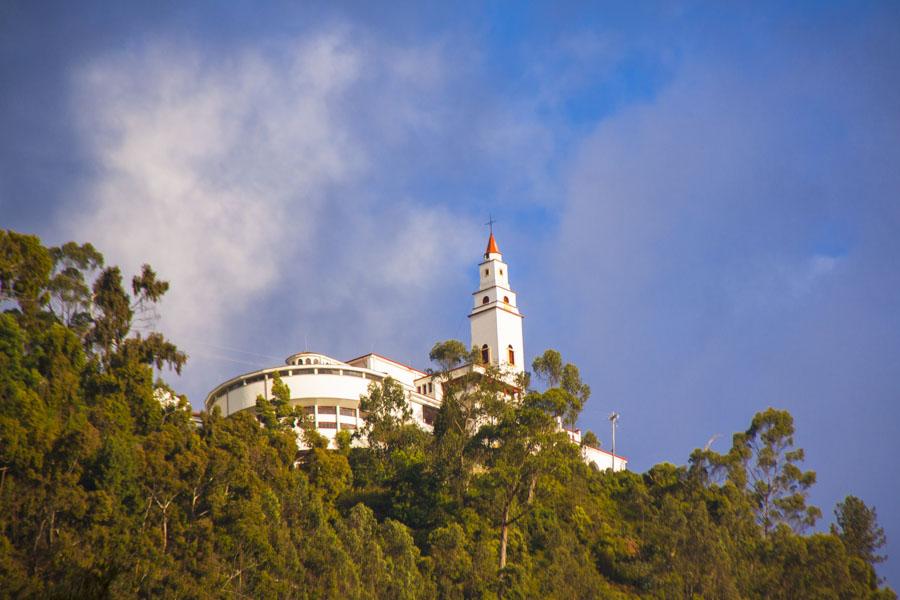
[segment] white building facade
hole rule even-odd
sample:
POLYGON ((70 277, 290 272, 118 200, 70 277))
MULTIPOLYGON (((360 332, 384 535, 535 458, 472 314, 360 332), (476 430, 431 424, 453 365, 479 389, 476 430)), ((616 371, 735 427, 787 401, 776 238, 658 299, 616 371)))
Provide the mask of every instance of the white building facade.
POLYGON ((360 396, 367 394, 369 385, 382 382, 386 377, 391 377, 404 388, 415 422, 430 431, 441 402, 436 397, 437 379, 414 368, 373 353, 344 362, 314 352, 303 352, 287 357, 285 366, 269 368, 241 375, 220 384, 209 393, 204 404, 208 411, 217 406, 225 416, 256 407, 256 397, 272 398, 272 384, 277 374, 290 390, 291 404, 299 406, 320 434, 332 441, 339 430, 354 431, 363 426, 359 408, 360 396))
MULTIPOLYGON (((442 399, 441 378, 374 353, 367 354, 344 362, 315 352, 302 352, 287 357, 285 365, 255 371, 234 377, 216 386, 205 398, 205 409, 210 412, 217 406, 224 416, 255 408, 257 396, 272 399, 272 385, 276 375, 288 386, 292 405, 298 406, 318 431, 332 443, 338 431, 361 429, 364 417, 360 413, 360 397, 368 393, 369 386, 390 377, 404 388, 414 421, 429 432, 432 428, 442 399)), ((479 287, 473 294, 474 306, 469 316, 471 329, 471 346, 480 351, 482 362, 495 365, 512 377, 525 371, 525 360, 523 336, 523 315, 519 312, 516 294, 510 287, 508 266, 503 260, 492 232, 479 268, 479 287)), ((627 460, 597 448, 582 445, 584 459, 602 469, 625 470, 627 460)), ((581 444, 580 430, 567 431, 572 442, 581 444)), ((468 369, 481 367, 470 365, 468 369)))

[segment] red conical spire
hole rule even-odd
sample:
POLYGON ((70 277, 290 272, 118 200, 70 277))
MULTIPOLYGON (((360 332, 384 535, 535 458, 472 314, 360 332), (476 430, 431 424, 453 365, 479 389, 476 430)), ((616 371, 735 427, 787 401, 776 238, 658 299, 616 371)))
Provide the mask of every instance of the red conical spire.
POLYGON ((500 253, 498 246, 494 237, 493 233, 491 231, 485 253, 486 258, 491 253, 501 254, 500 253))

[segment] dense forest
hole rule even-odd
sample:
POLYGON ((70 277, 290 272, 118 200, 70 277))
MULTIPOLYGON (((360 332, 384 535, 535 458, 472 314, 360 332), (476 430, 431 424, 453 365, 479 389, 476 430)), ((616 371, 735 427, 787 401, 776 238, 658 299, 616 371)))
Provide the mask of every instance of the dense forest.
MULTIPOLYGON (((874 509, 851 495, 837 505, 829 534, 811 532, 822 512, 806 502, 815 474, 802 468, 803 450, 794 447, 791 414, 771 408, 757 414, 724 455, 698 448, 682 466, 662 463, 642 474, 601 472, 587 465, 557 423, 574 423, 590 392, 575 367, 551 350, 534 361, 534 379, 512 388, 490 372, 451 385, 431 435, 411 424, 402 388, 388 379, 363 397, 365 448, 344 431, 331 450, 290 405, 286 385, 274 385, 272 399, 259 399, 257 409, 225 419, 215 411, 192 422, 189 403, 153 376, 167 367, 179 372, 188 357, 151 327, 155 305, 169 287, 147 265, 126 287, 120 269, 109 266, 89 243, 47 248, 35 237, 0 230, 0 539, 0 596, 22 598, 166 597, 197 598, 897 598, 881 586, 875 571, 885 539, 874 509), (297 430, 311 449, 298 453, 297 430)), ((437 344, 430 356, 438 378, 467 359, 466 348, 453 341, 437 344)))

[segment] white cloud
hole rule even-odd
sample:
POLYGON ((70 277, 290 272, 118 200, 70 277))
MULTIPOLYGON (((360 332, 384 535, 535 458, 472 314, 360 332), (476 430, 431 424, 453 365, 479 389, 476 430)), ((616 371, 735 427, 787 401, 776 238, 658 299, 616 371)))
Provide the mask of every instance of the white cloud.
MULTIPOLYGON (((447 282, 464 280, 471 257, 459 255, 459 247, 479 248, 478 228, 458 211, 425 204, 422 198, 391 191, 392 171, 410 170, 409 140, 421 135, 462 138, 468 135, 445 124, 443 114, 452 109, 452 100, 433 102, 447 86, 442 48, 392 47, 343 29, 282 45, 266 53, 242 48, 221 57, 194 45, 160 40, 131 54, 109 56, 91 63, 75 75, 75 100, 84 140, 96 162, 96 176, 82 193, 86 199, 82 212, 62 226, 71 237, 91 241, 129 274, 148 261, 172 286, 163 306, 160 328, 192 353, 185 383, 194 398, 235 366, 212 360, 220 348, 239 346, 261 333, 274 338, 270 347, 254 349, 267 356, 283 346, 300 347, 303 332, 315 331, 316 343, 325 350, 352 353, 358 345, 375 339, 405 348, 422 342, 409 334, 408 326, 427 320, 429 300, 442 293, 447 282)), ((250 363, 266 359, 244 356, 250 363)))

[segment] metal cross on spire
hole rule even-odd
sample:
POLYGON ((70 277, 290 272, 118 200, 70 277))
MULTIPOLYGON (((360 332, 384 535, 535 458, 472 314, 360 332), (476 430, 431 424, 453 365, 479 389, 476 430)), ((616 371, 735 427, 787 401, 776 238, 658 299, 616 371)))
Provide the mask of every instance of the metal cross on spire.
POLYGON ((493 231, 493 224, 497 221, 493 219, 491 214, 489 212, 489 221, 484 225, 488 225, 490 228, 490 232, 492 235, 493 231))
POLYGON ((489 213, 489 221, 484 224, 490 226, 490 233, 486 250, 485 251, 485 258, 487 258, 492 254, 499 254, 500 252, 493 234, 493 225, 496 221, 489 213))

